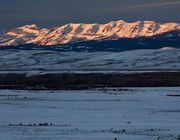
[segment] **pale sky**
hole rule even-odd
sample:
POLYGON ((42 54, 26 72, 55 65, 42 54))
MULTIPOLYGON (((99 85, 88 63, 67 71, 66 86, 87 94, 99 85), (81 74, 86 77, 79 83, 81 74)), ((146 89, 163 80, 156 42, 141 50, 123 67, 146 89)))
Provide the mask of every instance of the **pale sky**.
POLYGON ((179 17, 180 9, 180 0, 0 0, 0 30, 6 30, 14 27, 21 26, 25 24, 36 24, 42 27, 52 27, 74 22, 75 23, 81 22, 88 23, 104 23, 108 22, 112 20, 124 20, 128 21, 147 20, 154 20, 158 22, 180 22, 180 15, 179 17))

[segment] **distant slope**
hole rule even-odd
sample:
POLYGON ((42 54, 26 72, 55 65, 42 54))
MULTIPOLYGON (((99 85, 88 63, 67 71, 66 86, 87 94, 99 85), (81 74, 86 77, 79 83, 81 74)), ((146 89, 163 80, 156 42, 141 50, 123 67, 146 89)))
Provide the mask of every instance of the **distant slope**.
POLYGON ((70 72, 74 73, 78 72, 83 73, 99 72, 101 73, 131 71, 168 71, 172 70, 179 71, 180 69, 180 49, 164 48, 166 49, 152 50, 137 50, 121 52, 62 52, 47 50, 33 50, 29 51, 25 50, 8 50, 0 51, 0 73, 27 73, 28 75, 48 73, 57 73, 70 72))

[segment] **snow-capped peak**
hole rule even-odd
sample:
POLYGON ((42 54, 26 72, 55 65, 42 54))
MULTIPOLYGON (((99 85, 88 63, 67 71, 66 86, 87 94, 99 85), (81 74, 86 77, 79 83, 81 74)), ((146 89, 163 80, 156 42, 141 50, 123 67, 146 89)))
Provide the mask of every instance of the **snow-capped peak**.
POLYGON ((121 20, 117 21, 112 21, 108 23, 104 24, 100 24, 96 23, 92 24, 74 23, 66 24, 66 25, 50 29, 43 28, 43 29, 39 28, 36 24, 28 25, 27 25, 13 29, 2 35, 0 35, 0 46, 16 45, 32 43, 42 45, 52 45, 65 44, 70 42, 83 41, 93 40, 110 39, 115 38, 113 39, 126 38, 132 38, 144 36, 152 36, 176 30, 180 30, 180 24, 176 23, 157 23, 153 21, 141 21, 131 22, 131 23, 121 20))
POLYGON ((31 25, 26 25, 19 28, 28 28, 33 29, 37 29, 39 27, 35 24, 29 24, 31 25))

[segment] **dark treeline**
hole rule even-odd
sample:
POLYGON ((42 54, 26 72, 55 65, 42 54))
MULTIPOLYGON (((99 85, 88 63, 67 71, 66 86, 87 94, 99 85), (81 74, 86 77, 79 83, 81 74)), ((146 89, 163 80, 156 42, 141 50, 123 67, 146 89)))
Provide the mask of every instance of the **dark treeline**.
POLYGON ((28 77, 26 75, 22 74, 0 74, 0 89, 40 89, 38 90, 49 89, 58 90, 58 89, 62 90, 77 89, 77 90, 84 89, 102 87, 150 87, 171 86, 180 86, 180 72, 155 72, 153 73, 145 73, 123 74, 71 74, 54 74, 40 75, 28 77))

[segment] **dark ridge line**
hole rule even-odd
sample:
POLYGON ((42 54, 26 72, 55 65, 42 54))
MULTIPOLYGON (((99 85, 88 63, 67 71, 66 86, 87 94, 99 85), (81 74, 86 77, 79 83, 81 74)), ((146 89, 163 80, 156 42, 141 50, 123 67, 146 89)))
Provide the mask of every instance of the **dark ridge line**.
POLYGON ((116 87, 179 87, 180 85, 180 72, 152 72, 150 73, 139 73, 119 74, 115 73, 109 74, 102 74, 97 73, 83 74, 50 74, 39 75, 29 76, 27 78, 26 74, 0 74, 0 89, 5 89, 26 90, 80 90, 94 88, 116 87))

